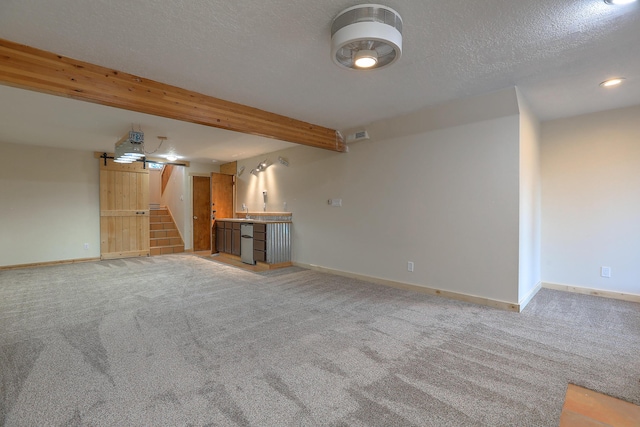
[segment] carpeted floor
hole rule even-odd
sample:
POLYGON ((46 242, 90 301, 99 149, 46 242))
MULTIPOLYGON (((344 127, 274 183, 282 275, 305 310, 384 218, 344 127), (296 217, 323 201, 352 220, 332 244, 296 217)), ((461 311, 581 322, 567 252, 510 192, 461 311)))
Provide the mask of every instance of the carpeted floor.
POLYGON ((0 425, 13 426, 524 426, 557 426, 568 382, 640 404, 640 304, 542 289, 521 315, 297 268, 251 273, 195 256, 173 255, 0 272, 0 425))

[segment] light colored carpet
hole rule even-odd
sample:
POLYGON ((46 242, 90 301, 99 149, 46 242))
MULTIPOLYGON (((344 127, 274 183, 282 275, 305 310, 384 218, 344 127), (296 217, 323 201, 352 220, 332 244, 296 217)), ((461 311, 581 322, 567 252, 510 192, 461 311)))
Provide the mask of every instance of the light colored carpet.
POLYGON ((569 382, 640 404, 640 305, 542 289, 521 315, 297 268, 252 273, 186 254, 0 272, 0 424, 11 426, 413 426, 557 426, 567 386, 569 382))

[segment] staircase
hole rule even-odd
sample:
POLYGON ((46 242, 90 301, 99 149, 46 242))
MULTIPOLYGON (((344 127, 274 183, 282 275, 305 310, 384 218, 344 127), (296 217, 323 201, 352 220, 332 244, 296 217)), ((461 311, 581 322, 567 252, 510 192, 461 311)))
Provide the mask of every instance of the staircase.
POLYGON ((184 252, 184 243, 170 213, 166 207, 156 207, 152 206, 150 210, 150 256, 178 253, 184 252))

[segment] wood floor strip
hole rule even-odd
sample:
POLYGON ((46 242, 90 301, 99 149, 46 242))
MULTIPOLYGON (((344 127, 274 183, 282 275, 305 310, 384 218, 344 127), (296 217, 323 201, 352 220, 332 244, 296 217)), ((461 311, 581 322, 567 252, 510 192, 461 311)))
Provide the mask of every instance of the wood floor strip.
POLYGON ((597 427, 640 427, 640 406, 593 391, 573 384, 569 384, 567 391, 560 422, 560 427, 588 427, 592 426, 597 427))

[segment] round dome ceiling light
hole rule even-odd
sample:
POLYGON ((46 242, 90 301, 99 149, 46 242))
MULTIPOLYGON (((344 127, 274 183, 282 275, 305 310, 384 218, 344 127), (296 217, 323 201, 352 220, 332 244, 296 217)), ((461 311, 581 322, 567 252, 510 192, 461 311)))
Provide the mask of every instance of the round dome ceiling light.
POLYGON ((331 31, 333 61, 339 66, 351 69, 379 69, 391 64, 400 58, 402 51, 402 18, 396 11, 386 6, 375 4, 362 4, 343 10, 333 21, 331 31))
POLYGON ((614 78, 604 81, 600 83, 600 86, 605 88, 614 87, 619 85, 622 84, 625 79, 626 78, 620 77, 618 78, 614 78))

